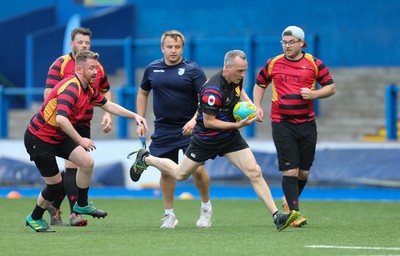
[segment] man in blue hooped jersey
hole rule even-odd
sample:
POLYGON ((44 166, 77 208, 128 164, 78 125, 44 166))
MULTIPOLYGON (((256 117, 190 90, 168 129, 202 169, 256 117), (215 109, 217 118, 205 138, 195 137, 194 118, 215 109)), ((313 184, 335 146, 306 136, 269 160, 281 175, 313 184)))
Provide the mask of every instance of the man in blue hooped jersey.
MULTIPOLYGON (((161 48, 164 58, 156 60, 149 64, 145 70, 141 84, 138 92, 137 101, 137 113, 142 116, 145 117, 149 93, 153 89, 153 111, 155 116, 154 127, 154 132, 151 137, 152 141, 149 148, 152 154, 156 156, 170 159, 177 163, 180 150, 186 151, 187 147, 189 146, 193 128, 196 122, 196 112, 198 104, 198 93, 201 87, 206 81, 206 76, 197 63, 184 59, 182 55, 184 50, 185 38, 179 31, 173 30, 163 33, 161 39, 161 48)), ((200 217, 196 224, 200 228, 207 228, 211 226, 212 208, 210 200, 210 178, 202 163, 193 174, 193 178, 201 198, 201 204, 200 217)), ((173 207, 174 194, 176 186, 176 180, 172 177, 165 174, 161 174, 160 185, 162 191, 165 211, 161 228, 173 228, 178 224, 178 220, 175 215, 173 207)), ((137 133, 139 136, 143 136, 145 131, 143 126, 138 126, 137 133)))
POLYGON ((241 135, 239 129, 249 125, 257 120, 257 115, 253 118, 247 117, 240 121, 236 121, 232 113, 235 105, 239 100, 251 101, 243 88, 243 81, 248 65, 245 53, 240 50, 231 50, 225 54, 223 69, 215 74, 204 84, 199 93, 199 103, 196 123, 190 143, 179 165, 169 159, 154 156, 143 147, 137 151, 136 159, 131 168, 131 173, 135 174, 136 181, 148 166, 153 166, 160 170, 162 174, 171 176, 178 180, 186 180, 205 160, 214 159, 218 156, 223 156, 240 169, 250 181, 255 192, 271 214, 278 231, 284 230, 299 216, 295 209, 286 214, 278 211, 268 185, 263 177, 261 169, 256 160, 253 153, 245 140, 241 135))

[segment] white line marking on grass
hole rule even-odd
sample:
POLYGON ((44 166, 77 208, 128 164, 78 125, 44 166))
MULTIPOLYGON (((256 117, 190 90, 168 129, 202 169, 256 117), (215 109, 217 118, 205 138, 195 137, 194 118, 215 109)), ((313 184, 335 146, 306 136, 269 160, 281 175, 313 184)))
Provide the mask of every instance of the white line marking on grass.
POLYGON ((365 250, 387 250, 400 251, 400 247, 373 247, 355 246, 343 246, 325 245, 307 245, 303 247, 310 248, 315 248, 334 249, 346 249, 365 250))

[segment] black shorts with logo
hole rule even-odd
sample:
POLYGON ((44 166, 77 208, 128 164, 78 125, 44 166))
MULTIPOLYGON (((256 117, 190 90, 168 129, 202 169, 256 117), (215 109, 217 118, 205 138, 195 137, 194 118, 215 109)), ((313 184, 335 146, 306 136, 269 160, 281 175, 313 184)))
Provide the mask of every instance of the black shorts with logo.
POLYGON ((209 159, 214 159, 218 156, 222 156, 228 153, 235 152, 249 147, 247 143, 241 135, 239 131, 237 131, 231 136, 223 141, 208 141, 206 142, 198 139, 192 136, 191 142, 188 148, 185 153, 188 158, 196 162, 204 162, 209 159))
POLYGON ((310 170, 314 160, 317 140, 317 129, 315 120, 307 123, 296 124, 284 122, 276 123, 278 122, 272 122, 272 135, 277 153, 278 162, 280 171, 285 171, 296 168, 303 170, 310 170))

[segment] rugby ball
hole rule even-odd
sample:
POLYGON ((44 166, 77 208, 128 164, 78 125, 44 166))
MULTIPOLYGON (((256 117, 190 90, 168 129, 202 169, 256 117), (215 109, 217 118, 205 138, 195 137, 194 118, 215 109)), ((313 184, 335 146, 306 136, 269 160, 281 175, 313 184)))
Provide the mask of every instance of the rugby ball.
POLYGON ((233 115, 236 120, 236 121, 240 121, 244 119, 249 116, 250 118, 254 118, 256 110, 256 108, 254 104, 250 102, 244 101, 240 101, 234 106, 233 111, 233 115))

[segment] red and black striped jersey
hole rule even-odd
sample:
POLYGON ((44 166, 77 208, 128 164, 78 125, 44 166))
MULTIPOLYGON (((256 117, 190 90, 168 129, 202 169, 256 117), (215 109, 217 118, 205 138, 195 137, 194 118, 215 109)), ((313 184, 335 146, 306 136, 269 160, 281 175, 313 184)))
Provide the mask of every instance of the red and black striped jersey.
MULTIPOLYGON (((60 57, 56 60, 52 64, 49 69, 46 82, 46 88, 53 88, 58 83, 65 78, 71 75, 75 75, 75 61, 73 57, 72 58, 72 53, 69 53, 60 57)), ((108 92, 110 90, 110 86, 104 68, 100 62, 98 62, 98 72, 96 78, 95 83, 90 86, 97 89, 102 93, 108 92)), ((83 120, 80 124, 85 126, 90 127, 90 122, 93 117, 93 115, 89 117, 88 116, 86 124, 83 120)))
POLYGON ((51 144, 58 144, 68 136, 60 127, 56 120, 56 115, 60 115, 64 116, 74 125, 86 120, 93 115, 93 106, 103 106, 108 100, 96 89, 89 85, 86 89, 84 89, 79 79, 74 75, 70 75, 55 86, 40 108, 38 112, 31 120, 28 126, 29 131, 40 139, 51 144))
POLYGON ((264 89, 270 84, 272 84, 272 95, 271 118, 273 122, 280 122, 301 123, 311 121, 315 119, 314 106, 314 101, 303 99, 300 92, 302 88, 310 88, 312 91, 316 89, 317 83, 323 86, 329 85, 334 83, 328 69, 322 61, 305 52, 304 55, 300 60, 294 61, 289 60, 282 54, 268 60, 266 64, 259 73, 256 80, 256 84, 264 89))

